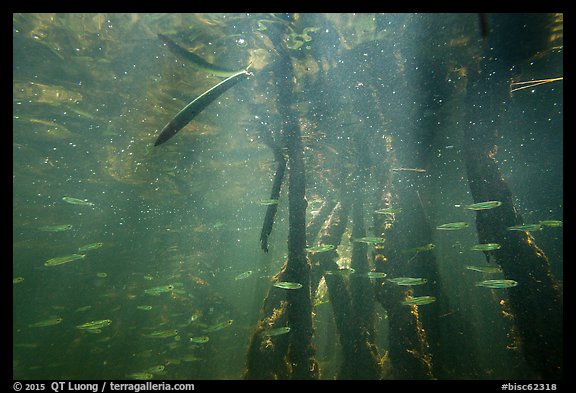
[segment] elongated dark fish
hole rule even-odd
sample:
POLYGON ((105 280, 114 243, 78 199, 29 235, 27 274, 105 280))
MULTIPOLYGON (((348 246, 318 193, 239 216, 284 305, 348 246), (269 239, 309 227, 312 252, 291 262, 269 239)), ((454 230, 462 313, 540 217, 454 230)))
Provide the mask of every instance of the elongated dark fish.
POLYGON ((162 130, 154 145, 157 146, 165 142, 171 138, 212 102, 222 94, 239 82, 246 79, 253 74, 246 70, 242 70, 224 80, 211 88, 196 98, 180 111, 162 130))
POLYGON ((163 42, 172 53, 178 57, 189 62, 191 66, 205 72, 222 77, 228 77, 236 74, 239 70, 232 70, 220 67, 213 64, 209 63, 202 58, 180 46, 168 37, 162 34, 158 34, 159 39, 163 42))

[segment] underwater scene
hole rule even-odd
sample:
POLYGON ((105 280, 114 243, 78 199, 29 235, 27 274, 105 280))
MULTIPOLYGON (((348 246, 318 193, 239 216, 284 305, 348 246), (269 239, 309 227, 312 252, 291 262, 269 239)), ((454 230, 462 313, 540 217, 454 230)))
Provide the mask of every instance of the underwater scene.
POLYGON ((12 379, 33 380, 557 380, 563 377, 563 17, 562 13, 511 14, 309 13, 279 14, 73 14, 13 14, 13 308, 12 379))

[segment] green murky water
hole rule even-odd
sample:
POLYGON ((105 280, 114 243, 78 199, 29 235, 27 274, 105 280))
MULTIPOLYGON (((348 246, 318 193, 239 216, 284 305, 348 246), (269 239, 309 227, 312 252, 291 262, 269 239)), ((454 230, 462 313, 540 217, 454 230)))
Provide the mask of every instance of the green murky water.
MULTIPOLYGON (((309 287, 284 290, 275 286, 288 255, 290 158, 278 199, 270 197, 278 156, 286 156, 286 113, 299 126, 305 175, 307 247, 334 256, 330 278, 364 291, 373 347, 382 379, 405 378, 398 369, 402 362, 389 343, 398 341, 395 318, 414 307, 429 333, 432 373, 439 379, 539 379, 539 374, 523 357, 520 343, 512 338, 508 293, 531 283, 507 289, 490 289, 474 285, 481 280, 516 278, 473 271, 464 266, 497 266, 493 253, 469 250, 480 242, 475 224, 477 214, 497 214, 506 204, 477 212, 464 207, 483 200, 472 200, 465 160, 465 129, 483 126, 492 133, 493 157, 513 196, 512 202, 523 220, 508 226, 563 219, 563 148, 562 14, 487 14, 488 35, 482 38, 479 14, 13 14, 13 379, 122 379, 147 376, 156 379, 237 379, 245 377, 251 339, 279 349, 299 332, 294 326, 266 326, 267 333, 257 333, 265 299, 276 291, 288 299, 309 287), (160 146, 152 146, 164 126, 189 102, 224 79, 170 52, 157 34, 164 34, 209 63, 237 71, 249 66, 254 75, 225 91, 170 140, 160 146), (353 217, 336 247, 322 247, 318 234, 334 203, 362 199, 362 236, 353 236, 353 217), (434 303, 389 308, 377 293, 382 286, 418 297, 434 295, 434 303), (386 275, 372 274, 352 266, 353 250, 359 250, 373 271, 382 252, 395 267, 386 275), (266 210, 277 209, 266 253, 261 249, 260 236, 266 210), (289 59, 292 91, 278 90, 279 62, 289 59), (386 280, 401 276, 427 279, 423 286, 398 286, 386 280), (394 210, 398 189, 414 191, 413 203, 394 210), (424 258, 432 258, 435 277, 413 269, 424 258), (399 244, 386 230, 410 221, 399 244), (470 224, 456 231, 438 231, 435 226, 456 221, 470 224), (529 80, 547 80, 532 88, 513 90, 529 80), (401 243, 404 251, 387 254, 401 243), (94 329, 77 327, 95 321, 94 329)), ((325 280, 312 280, 312 344, 321 379, 345 378, 341 368, 346 361, 345 340, 325 280)), ((552 276, 562 283, 563 237, 559 223, 530 233, 532 241, 546 254, 552 276)), ((308 266, 314 274, 323 272, 314 261, 308 266)))

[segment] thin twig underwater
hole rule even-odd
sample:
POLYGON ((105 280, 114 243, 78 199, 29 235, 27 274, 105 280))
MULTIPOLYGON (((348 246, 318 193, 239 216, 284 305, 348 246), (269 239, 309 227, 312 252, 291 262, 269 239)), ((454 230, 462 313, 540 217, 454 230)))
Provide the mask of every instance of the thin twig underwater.
POLYGON ((564 77, 556 77, 558 78, 553 78, 537 80, 526 81, 518 82, 511 82, 510 85, 510 93, 521 90, 534 87, 540 85, 552 82, 558 81, 562 81, 564 77), (519 87, 516 86, 521 86, 519 87))

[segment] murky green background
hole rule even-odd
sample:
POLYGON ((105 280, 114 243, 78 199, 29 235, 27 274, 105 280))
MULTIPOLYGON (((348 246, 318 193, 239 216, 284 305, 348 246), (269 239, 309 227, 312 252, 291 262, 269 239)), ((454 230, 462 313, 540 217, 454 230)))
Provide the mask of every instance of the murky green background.
MULTIPOLYGON (((277 139, 281 128, 275 101, 277 93, 268 67, 279 57, 265 31, 282 22, 274 15, 235 14, 13 14, 13 278, 24 278, 13 285, 13 378, 18 379, 121 379, 163 364, 155 379, 241 379, 250 335, 259 317, 263 300, 285 258, 288 220, 286 184, 283 188, 268 254, 260 250, 259 237, 266 208, 258 202, 269 197, 275 166, 274 155, 263 139, 272 133, 277 139), (255 76, 227 91, 171 140, 158 147, 151 146, 164 125, 191 100, 223 79, 198 70, 170 53, 157 37, 157 33, 168 35, 208 61, 237 70, 250 65, 255 76), (103 247, 86 252, 86 258, 58 266, 44 267, 45 260, 76 253, 81 246, 102 241, 103 247), (113 322, 96 334, 75 328, 79 324, 106 318, 113 322), (149 332, 177 328, 178 336, 148 339, 149 332), (176 283, 175 289, 153 297, 144 290, 176 283), (93 205, 70 205, 61 199, 65 196, 89 200, 93 205), (44 232, 39 227, 72 224, 69 231, 44 232), (59 324, 42 327, 29 326, 58 316, 63 320, 59 324), (205 329, 231 319, 233 325, 208 334, 205 329), (188 338, 209 335, 206 344, 191 344, 188 338), (234 278, 249 269, 255 273, 241 281, 234 278)), ((475 213, 455 206, 471 203, 462 154, 462 132, 471 109, 462 101, 483 44, 489 47, 491 71, 485 91, 505 98, 497 106, 478 110, 478 122, 493 123, 498 133, 497 161, 526 223, 549 219, 563 220, 562 81, 509 93, 510 77, 517 81, 562 77, 562 37, 557 15, 546 15, 546 24, 527 15, 524 29, 508 29, 507 21, 521 16, 491 16, 493 33, 482 42, 476 14, 302 14, 291 24, 294 35, 282 38, 293 59, 295 73, 294 110, 299 117, 305 148, 308 218, 341 187, 333 173, 349 173, 364 149, 354 136, 359 129, 368 129, 373 138, 363 146, 396 149, 399 162, 409 162, 416 153, 427 171, 416 183, 431 224, 474 220, 475 213), (297 35, 314 26, 307 42, 297 35), (367 105, 377 95, 380 106, 367 105)), ((464 270, 463 266, 486 264, 483 254, 468 250, 478 239, 473 225, 466 232, 434 234, 435 252, 445 292, 450 295, 444 317, 444 379, 534 378, 508 334, 511 323, 498 307, 507 292, 473 286, 482 274, 464 270)), ((341 360, 331 308, 327 303, 315 307, 314 337, 322 378, 333 378, 341 360)), ((532 235, 548 257, 554 277, 562 281, 562 228, 547 228, 532 235)), ((377 346, 384 359, 388 341, 386 311, 377 307, 377 346)), ((371 171, 386 170, 377 151, 372 157, 371 171)), ((372 196, 377 183, 366 185, 365 195, 372 196)), ((350 253, 345 243, 339 250, 343 258, 350 253)))

